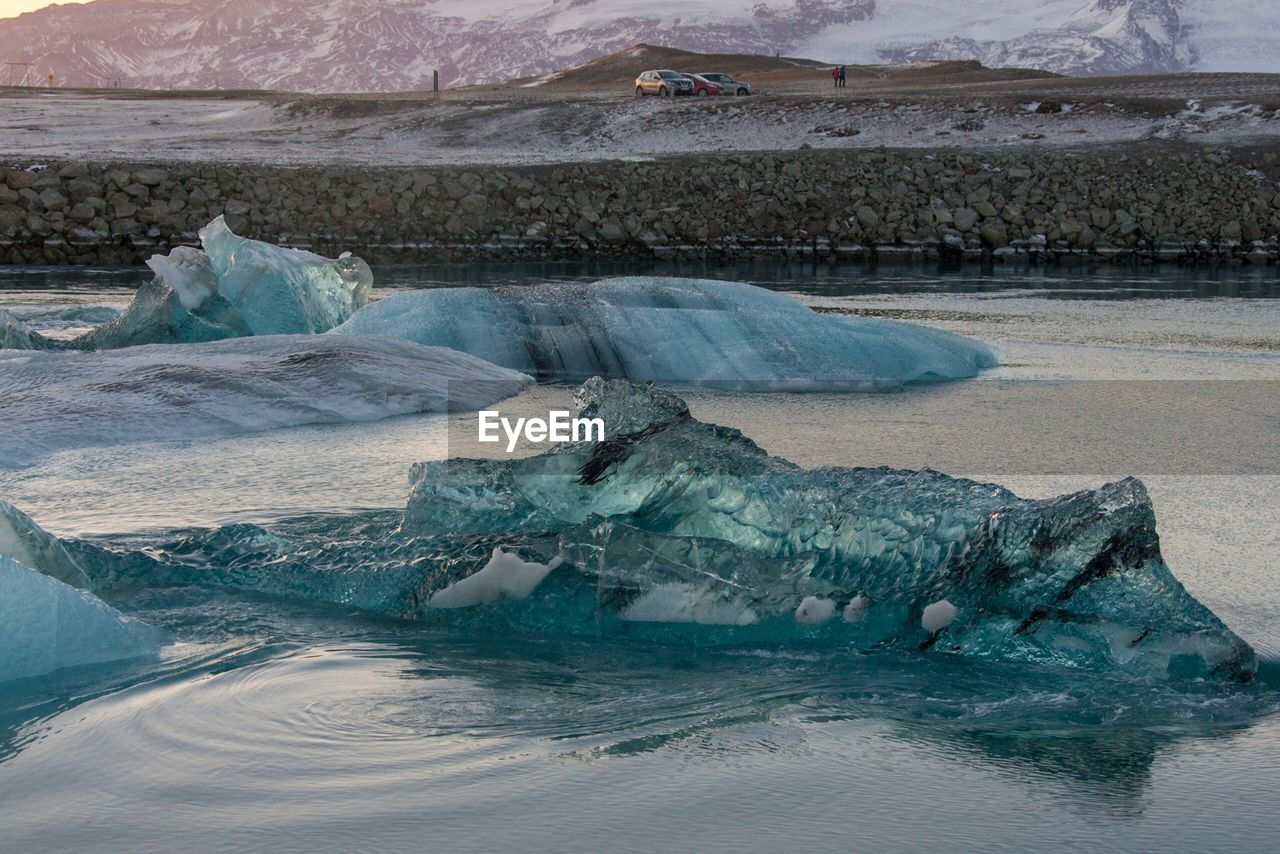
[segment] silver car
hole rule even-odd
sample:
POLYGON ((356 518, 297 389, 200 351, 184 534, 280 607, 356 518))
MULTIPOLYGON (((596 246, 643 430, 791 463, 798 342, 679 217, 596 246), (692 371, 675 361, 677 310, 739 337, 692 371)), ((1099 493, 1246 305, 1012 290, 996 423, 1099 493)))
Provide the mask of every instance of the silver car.
POLYGON ((693 81, 682 73, 671 70, 644 71, 635 81, 635 92, 636 96, 651 95, 668 96, 685 95, 692 95, 694 87, 693 81))

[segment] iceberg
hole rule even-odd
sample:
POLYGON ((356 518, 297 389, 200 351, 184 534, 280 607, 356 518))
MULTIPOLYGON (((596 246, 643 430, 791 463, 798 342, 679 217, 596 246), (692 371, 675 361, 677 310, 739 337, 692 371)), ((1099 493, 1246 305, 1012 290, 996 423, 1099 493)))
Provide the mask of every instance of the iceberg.
POLYGON ((454 411, 479 408, 518 392, 533 382, 529 377, 461 353, 390 338, 328 337, 292 335, 243 338, 181 346, 153 345, 101 352, 9 352, 0 356, 0 466, 25 466, 48 454, 70 448, 150 441, 208 438, 307 424, 372 421, 401 414, 454 411))
POLYGON ((373 279, 369 266, 349 253, 333 260, 302 250, 280 247, 235 235, 220 216, 198 232, 203 249, 176 247, 166 256, 153 256, 147 263, 155 275, 152 281, 142 286, 124 312, 106 324, 70 342, 72 348, 98 350, 148 344, 204 342, 256 335, 321 333, 340 324, 369 301, 373 279))
POLYGON ((978 657, 1163 676, 1249 679, 1257 668, 1254 652, 1178 582, 1161 558, 1152 505, 1143 485, 1133 478, 1050 500, 1025 500, 998 486, 922 471, 841 468, 805 469, 767 454, 738 431, 695 421, 679 398, 661 390, 593 379, 579 390, 582 417, 602 417, 609 432, 604 441, 559 446, 543 455, 515 460, 442 460, 415 465, 402 531, 511 539, 557 535, 559 548, 617 602, 651 595, 661 585, 686 584, 703 613, 716 601, 729 613, 786 618, 814 630, 842 634, 857 647, 935 649, 978 657))
POLYGON ((24 566, 11 558, 0 555, 0 681, 44 675, 63 668, 154 655, 165 640, 164 632, 122 614, 91 594, 24 566))
POLYGON ((968 378, 998 363, 993 350, 978 342, 934 329, 877 318, 847 318, 816 313, 795 299, 755 286, 721 281, 635 276, 585 284, 552 284, 524 287, 427 289, 394 295, 362 308, 331 333, 393 335, 420 343, 453 348, 541 378, 579 382, 589 377, 708 385, 750 390, 893 390, 905 384, 968 378))
MULTIPOLYGON (((247 524, 153 535, 107 547, 83 541, 60 541, 69 562, 84 571, 94 592, 145 585, 224 587, 351 607, 387 616, 498 634, 620 636, 650 642, 788 645, 828 644, 870 652, 943 655, 1157 679, 1245 682, 1258 670, 1255 652, 1179 583, 1161 557, 1153 508, 1143 485, 1133 478, 1053 499, 1025 500, 1000 487, 932 472, 868 468, 803 468, 769 455, 736 430, 696 421, 677 395, 598 377, 578 389, 582 416, 604 418, 608 432, 602 441, 567 445, 524 459, 431 461, 414 466, 406 511, 298 517, 265 527, 247 524)), ((49 545, 49 537, 23 516, 10 513, 18 542, 49 545)))

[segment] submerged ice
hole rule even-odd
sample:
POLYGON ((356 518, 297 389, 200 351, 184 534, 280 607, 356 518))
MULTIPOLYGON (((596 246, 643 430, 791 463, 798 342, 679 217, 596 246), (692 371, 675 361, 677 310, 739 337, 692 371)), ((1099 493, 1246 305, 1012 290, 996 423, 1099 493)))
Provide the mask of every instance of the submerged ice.
POLYGON ((996 365, 994 352, 981 343, 933 329, 876 318, 841 317, 819 314, 790 297, 746 284, 706 280, 636 277, 581 284, 550 284, 530 287, 430 289, 397 294, 361 309, 333 333, 394 335, 421 343, 454 348, 510 368, 552 379, 580 381, 592 376, 763 389, 827 389, 880 390, 910 383, 967 378, 996 365))
POLYGON ((395 415, 480 408, 515 393, 532 383, 532 378, 461 353, 390 338, 328 337, 294 335, 254 337, 181 346, 142 346, 104 352, 12 352, 0 355, 0 467, 26 465, 50 453, 69 448, 151 441, 209 438, 306 424, 367 422, 395 415))
POLYGON ((332 260, 303 250, 286 248, 237 236, 220 216, 198 232, 203 248, 177 247, 166 256, 154 256, 147 263, 155 275, 152 281, 140 287, 129 307, 113 320, 73 341, 70 347, 99 350, 146 344, 203 342, 256 335, 322 333, 340 324, 369 301, 373 275, 361 259, 348 255, 332 260))
POLYGON ((696 421, 677 396, 623 382, 590 381, 579 390, 583 415, 603 417, 611 432, 602 441, 557 447, 540 456, 514 460, 445 460, 415 465, 405 513, 302 517, 265 528, 248 524, 193 531, 110 550, 70 540, 62 544, 98 590, 142 584, 222 586, 344 605, 390 616, 503 633, 622 635, 648 640, 741 643, 828 643, 868 650, 925 651, 1151 677, 1249 680, 1257 667, 1254 652, 1180 585, 1161 558, 1152 506, 1140 482, 1131 479, 1050 500, 1024 500, 1000 487, 923 471, 841 468, 804 469, 764 452, 738 431, 696 421))
POLYGON ((122 614, 91 594, 21 564, 0 552, 0 681, 43 675, 67 667, 101 663, 155 654, 164 638, 162 632, 122 614))

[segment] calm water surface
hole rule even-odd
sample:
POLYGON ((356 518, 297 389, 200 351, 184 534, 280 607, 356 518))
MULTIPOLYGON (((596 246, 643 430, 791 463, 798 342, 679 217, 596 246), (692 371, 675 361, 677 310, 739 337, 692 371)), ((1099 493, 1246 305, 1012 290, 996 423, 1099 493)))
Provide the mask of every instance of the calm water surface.
MULTIPOLYGON (((146 590, 111 600, 121 610, 172 630, 179 640, 160 658, 0 684, 0 850, 200 850, 357 848, 428 849, 906 850, 920 848, 1274 851, 1280 832, 1274 792, 1280 791, 1280 477, 1263 449, 1244 467, 1239 436, 1222 436, 1222 470, 1104 454, 1059 430, 1002 439, 1009 451, 997 458, 957 450, 955 428, 990 410, 989 383, 1009 380, 1271 382, 1280 377, 1280 276, 1249 270, 936 271, 760 265, 740 268, 658 268, 657 273, 737 278, 791 291, 821 310, 900 317, 982 337, 1002 351, 1003 367, 976 382, 879 397, 689 394, 697 417, 740 428, 770 451, 805 465, 926 465, 1000 481, 1028 497, 1056 494, 1128 474, 1142 475, 1154 498, 1163 550, 1176 575, 1263 656, 1262 678, 1253 686, 1167 685, 914 655, 870 655, 826 648, 651 647, 610 640, 469 637, 354 613, 208 589, 146 590)), ((196 442, 149 443, 64 451, 25 469, 0 469, 0 492, 53 532, 140 545, 168 529, 323 512, 393 512, 404 505, 409 464, 449 453, 449 431, 442 417, 402 417, 373 424, 316 426, 196 442)), ((142 272, 0 271, 0 304, 48 333, 68 335, 106 319, 127 301, 142 272)), ((504 284, 656 271, 601 267, 488 265, 379 269, 383 287, 504 284)), ((1280 424, 1266 396, 1232 414, 1243 423, 1280 424)), ((568 399, 569 389, 542 386, 524 395, 530 407, 568 399)))

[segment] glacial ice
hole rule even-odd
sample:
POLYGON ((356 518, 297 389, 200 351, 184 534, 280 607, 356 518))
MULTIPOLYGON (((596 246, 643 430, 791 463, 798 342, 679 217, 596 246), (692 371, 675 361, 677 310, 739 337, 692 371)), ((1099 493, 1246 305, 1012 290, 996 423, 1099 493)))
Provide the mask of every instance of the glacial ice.
POLYGON ((59 540, 41 529, 24 513, 6 501, 0 499, 0 555, 73 587, 87 590, 90 586, 90 580, 59 540))
POLYGON ((1182 587, 1162 561, 1151 503, 1141 483, 1131 479, 1048 500, 1025 500, 1000 487, 923 471, 839 468, 805 469, 767 454, 738 431, 696 421, 678 397, 660 390, 594 379, 579 389, 582 416, 604 418, 608 432, 604 441, 558 446, 543 455, 519 459, 433 461, 414 466, 406 512, 308 516, 263 527, 243 524, 173 534, 111 549, 69 539, 63 545, 97 590, 142 584, 220 586, 343 605, 395 617, 498 633, 616 635, 667 642, 832 644, 870 651, 928 652, 1156 678, 1248 681, 1258 667, 1254 651, 1182 587))
POLYGON ((53 346, 52 343, 17 319, 8 312, 0 309, 0 350, 10 349, 15 350, 30 350, 47 349, 53 346))
POLYGON ((816 596, 845 611, 865 596, 854 621, 836 623, 858 646, 935 648, 975 656, 1158 675, 1248 678, 1256 668, 1255 653, 1174 579, 1160 555, 1153 508, 1142 484, 1132 479, 1049 500, 1022 500, 1005 489, 928 471, 832 468, 807 470, 768 455, 738 431, 695 421, 679 399, 666 392, 596 379, 579 391, 583 417, 603 417, 610 433, 603 442, 559 446, 544 455, 516 460, 446 460, 417 464, 402 528, 407 532, 514 538, 555 531, 571 561, 606 578, 617 599, 642 595, 656 584, 680 580, 765 615, 792 613, 816 596))
POLYGON ((100 663, 155 654, 165 635, 155 628, 123 615, 92 595, 25 566, 0 553, 0 681, 43 675, 67 667, 100 663))
POLYGON ((517 555, 495 548, 488 563, 478 571, 434 593, 427 602, 428 607, 449 609, 491 604, 503 598, 519 601, 527 598, 544 578, 564 561, 559 555, 546 564, 521 560, 517 555))
POLYGON ((995 353, 981 343, 934 329, 877 318, 841 317, 819 314, 790 297, 750 285, 719 281, 635 276, 585 284, 551 284, 527 287, 431 289, 401 293, 364 307, 332 332, 336 334, 384 334, 467 352, 503 366, 552 379, 578 381, 595 376, 766 390, 884 390, 910 383, 967 378, 996 365, 995 353))
MULTIPOLYGON (((119 549, 65 539, 62 545, 96 590, 138 585, 207 585, 334 603, 391 616, 506 634, 618 634, 648 640, 720 643, 829 643, 859 649, 933 653, 1169 679, 1248 681, 1258 669, 1254 651, 1182 587, 1161 558, 1152 504, 1139 481, 1130 479, 1044 501, 1022 499, 1003 488, 926 471, 879 469, 805 469, 766 453, 738 431, 694 420, 680 398, 656 389, 595 378, 578 389, 582 416, 602 417, 609 433, 597 443, 563 444, 540 456, 499 460, 439 460, 412 466, 410 499, 403 513, 307 516, 266 527, 242 524, 180 533, 119 549)), ((18 540, 45 544, 47 537, 21 516, 18 540)))
POLYGON ((338 326, 369 300, 373 277, 365 262, 349 254, 333 260, 302 250, 281 247, 235 235, 220 216, 198 232, 204 250, 178 246, 166 256, 154 256, 147 262, 155 277, 139 289, 132 303, 118 317, 70 343, 73 348, 100 350, 147 344, 204 342, 255 335, 320 333, 338 326))
POLYGON ((394 415, 478 408, 514 394, 533 382, 531 378, 461 353, 390 338, 295 336, 253 337, 181 346, 141 346, 102 352, 11 352, 0 354, 0 467, 27 465, 47 454, 68 448, 122 444, 142 441, 208 438, 306 424, 372 421, 394 415))

